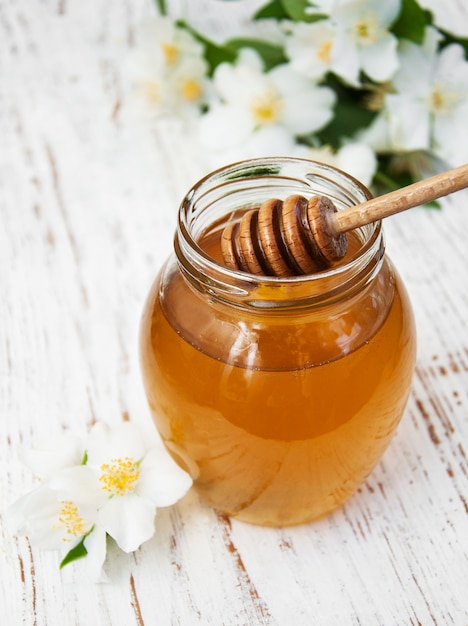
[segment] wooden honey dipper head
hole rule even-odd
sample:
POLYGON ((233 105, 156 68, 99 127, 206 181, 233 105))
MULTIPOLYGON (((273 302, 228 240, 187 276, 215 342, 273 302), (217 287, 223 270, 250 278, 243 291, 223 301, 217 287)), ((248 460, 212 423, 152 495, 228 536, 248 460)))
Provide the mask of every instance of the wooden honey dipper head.
POLYGON ((468 168, 467 164, 413 184, 355 206, 338 211, 330 199, 323 196, 315 196, 309 199, 299 195, 291 195, 283 201, 276 199, 266 200, 259 208, 247 211, 239 222, 227 224, 221 237, 221 246, 224 262, 228 268, 258 275, 285 277, 310 274, 326 268, 343 258, 347 251, 347 232, 401 211, 426 203, 464 188, 468 187, 468 168))
POLYGON ((284 200, 270 199, 263 203, 259 209, 252 209, 245 213, 240 221, 229 225, 224 229, 221 240, 222 251, 225 264, 232 269, 236 269, 258 275, 289 276, 309 274, 327 267, 344 256, 347 250, 347 238, 345 233, 335 233, 330 224, 330 215, 336 212, 335 205, 325 196, 314 196, 309 200, 299 195, 291 195, 284 200))

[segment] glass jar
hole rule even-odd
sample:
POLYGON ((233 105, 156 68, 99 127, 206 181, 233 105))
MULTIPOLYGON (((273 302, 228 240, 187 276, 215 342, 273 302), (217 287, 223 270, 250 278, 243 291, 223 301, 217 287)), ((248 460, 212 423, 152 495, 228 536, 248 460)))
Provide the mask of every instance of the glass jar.
POLYGON ((311 275, 283 278, 259 276, 229 269, 223 264, 219 239, 225 224, 272 197, 283 199, 292 194, 328 196, 339 210, 372 197, 368 189, 342 171, 320 163, 294 158, 269 158, 241 162, 216 171, 198 182, 186 195, 180 209, 173 256, 164 265, 151 290, 144 309, 141 328, 141 358, 145 389, 156 426, 171 456, 193 476, 195 488, 217 511, 250 523, 274 526, 304 523, 331 512, 356 491, 383 454, 403 414, 410 388, 415 360, 415 329, 411 306, 402 282, 385 253, 380 221, 349 234, 349 250, 344 259, 331 268, 311 275))

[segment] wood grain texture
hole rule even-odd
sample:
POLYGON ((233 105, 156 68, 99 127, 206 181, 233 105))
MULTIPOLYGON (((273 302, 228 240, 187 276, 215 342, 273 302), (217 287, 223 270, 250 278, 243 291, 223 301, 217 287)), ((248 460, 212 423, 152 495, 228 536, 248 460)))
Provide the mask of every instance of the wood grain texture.
MULTIPOLYGON (((176 123, 167 122, 147 131, 127 118, 121 67, 132 41, 135 21, 153 8, 143 0, 26 3, 6 0, 0 8, 0 417, 3 435, 0 439, 1 489, 0 597, 1 623, 9 626, 128 625, 288 626, 293 625, 468 625, 468 290, 468 198, 464 192, 449 198, 441 212, 418 209, 386 219, 385 230, 389 253, 402 275, 412 299, 418 327, 418 363, 408 409, 388 452, 357 494, 336 513, 313 524, 287 529, 254 528, 217 515, 191 492, 175 507, 158 511, 156 536, 133 555, 124 555, 110 546, 109 585, 89 584, 79 563, 58 571, 58 555, 34 550, 26 539, 13 537, 3 522, 4 508, 32 486, 32 479, 17 458, 20 446, 36 446, 61 429, 81 433, 97 419, 115 423, 122 419, 136 420, 145 428, 152 428, 141 383, 137 350, 139 318, 149 286, 171 247, 177 207, 183 194, 204 171, 202 161, 186 143, 176 123)), ((230 25, 230 11, 240 13, 242 3, 224 3, 221 23, 230 25)), ((212 22, 215 0, 200 0, 208 24, 212 22)), ((453 4, 466 11, 459 0, 453 4)))

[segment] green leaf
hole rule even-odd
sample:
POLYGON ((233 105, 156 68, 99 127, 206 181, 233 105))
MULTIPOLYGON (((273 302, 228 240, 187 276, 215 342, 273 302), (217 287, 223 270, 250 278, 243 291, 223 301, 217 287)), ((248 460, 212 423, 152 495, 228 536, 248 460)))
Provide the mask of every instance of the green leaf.
POLYGON ((442 208, 440 201, 436 200, 425 203, 424 205, 421 205, 426 208, 431 209, 441 210, 442 208))
POLYGON ((378 164, 376 173, 374 177, 374 183, 378 195, 404 187, 416 182, 418 176, 411 163, 411 153, 402 153, 396 157, 394 153, 390 152, 382 153, 377 155, 378 164))
MULTIPOLYGON (((413 169, 411 165, 412 153, 408 153, 395 157, 395 153, 384 153, 378 155, 378 166, 374 178, 372 188, 374 195, 381 195, 410 185, 420 180, 421 176, 418 171, 413 169)), ((423 204, 424 207, 430 209, 441 209, 441 203, 437 200, 423 204)))
POLYGON ((307 12, 306 10, 314 7, 308 0, 282 0, 283 7, 288 17, 292 20, 298 22, 314 22, 329 17, 324 14, 307 12))
POLYGON ((223 62, 234 63, 241 48, 249 47, 255 50, 263 60, 266 71, 276 66, 287 61, 281 46, 270 42, 246 37, 233 38, 222 45, 215 43, 196 31, 188 24, 180 20, 177 25, 184 28, 194 36, 204 47, 204 56, 209 66, 209 74, 212 75, 217 66, 223 62))
POLYGON ((369 110, 365 105, 364 101, 366 96, 366 92, 344 86, 337 78, 330 74, 327 79, 325 84, 333 89, 338 97, 335 105, 333 118, 329 124, 317 134, 323 144, 329 145, 336 150, 341 146, 342 140, 353 136, 357 131, 368 127, 377 115, 376 111, 369 110))
POLYGON ((450 33, 439 29, 439 30, 444 36, 444 40, 441 45, 442 48, 446 47, 446 46, 454 43, 458 44, 462 46, 464 50, 465 59, 468 59, 468 38, 464 38, 456 37, 450 33))
POLYGON ((282 0, 282 4, 286 13, 292 20, 297 21, 307 21, 309 16, 306 12, 306 8, 310 8, 309 0, 282 0))
POLYGON ((267 41, 248 38, 236 38, 228 41, 226 44, 230 49, 237 51, 246 47, 254 49, 262 59, 267 71, 276 66, 287 61, 286 57, 283 50, 280 46, 267 41))
POLYGON ((279 20, 289 18, 284 8, 281 0, 273 0, 262 7, 253 15, 253 19, 257 20, 273 18, 279 20))
POLYGON ((420 6, 416 0, 402 0, 401 10, 398 18, 391 29, 396 38, 409 40, 419 45, 423 43, 426 26, 432 22, 431 14, 420 6))
POLYGON ((351 102, 339 100, 335 106, 334 117, 327 127, 318 133, 319 136, 323 143, 331 146, 336 149, 340 147, 342 140, 351 137, 358 131, 369 126, 376 116, 376 112, 370 111, 351 102))
POLYGON ((305 10, 308 8, 313 8, 313 4, 305 0, 273 0, 262 7, 254 14, 253 19, 258 20, 272 18, 278 20, 284 20, 289 19, 295 21, 309 22, 314 22, 327 17, 325 14, 309 13, 305 10))
POLYGON ((62 560, 60 564, 60 569, 61 569, 70 563, 84 557, 88 554, 86 547, 84 545, 84 541, 87 535, 85 535, 77 545, 68 552, 62 560))
POLYGON ((224 62, 233 63, 237 57, 237 53, 228 48, 219 46, 212 42, 206 41, 204 45, 205 45, 205 58, 209 65, 209 74, 212 75, 217 66, 224 62))
POLYGON ((378 195, 379 195, 400 189, 416 181, 414 179, 407 171, 403 172, 389 172, 388 165, 379 158, 379 165, 374 177, 374 183, 375 183, 378 195))
POLYGON ((209 66, 209 74, 212 75, 217 66, 222 63, 225 62, 233 63, 237 57, 237 51, 226 45, 219 45, 210 40, 193 29, 190 25, 183 21, 178 21, 177 24, 179 27, 184 28, 204 46, 204 56, 209 66))

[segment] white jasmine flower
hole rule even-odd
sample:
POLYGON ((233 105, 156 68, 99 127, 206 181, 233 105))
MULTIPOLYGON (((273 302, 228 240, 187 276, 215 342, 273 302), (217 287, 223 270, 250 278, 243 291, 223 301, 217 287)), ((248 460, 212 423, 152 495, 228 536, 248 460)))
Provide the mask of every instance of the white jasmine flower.
POLYGON ((244 51, 236 65, 225 63, 217 68, 214 77, 214 85, 220 100, 201 118, 200 129, 201 144, 215 150, 218 146, 229 150, 246 144, 259 129, 278 127, 293 136, 310 133, 324 127, 332 117, 332 108, 336 97, 331 89, 322 87, 296 73, 289 64, 280 65, 268 72, 263 72, 260 58, 252 51, 244 51))
MULTIPOLYGON (((332 108, 336 99, 333 91, 326 87, 318 87, 311 81, 305 79, 291 69, 288 63, 275 68, 268 73, 268 77, 276 88, 280 98, 280 102, 275 110, 279 115, 279 120, 288 130, 297 135, 305 134, 319 130, 325 126, 332 118, 332 108)), ((266 120, 268 124, 268 103, 265 110, 262 106, 262 97, 252 103, 254 113, 260 122, 263 116, 266 112, 266 120)))
POLYGON ((134 551, 144 542, 151 538, 154 532, 154 520, 157 508, 172 505, 184 495, 191 486, 192 480, 184 471, 180 469, 162 447, 149 449, 139 431, 132 423, 126 422, 113 430, 102 424, 97 424, 90 433, 87 445, 87 464, 64 470, 51 480, 51 487, 63 496, 72 492, 82 510, 87 512, 116 541, 120 548, 126 552, 134 551))
POLYGON ((187 108, 194 106, 198 108, 203 99, 206 88, 206 73, 207 69, 206 62, 202 59, 198 57, 183 59, 174 70, 171 79, 171 84, 175 97, 175 104, 187 108))
POLYGON ((137 33, 135 50, 132 51, 126 61, 125 74, 130 87, 133 105, 138 112, 148 117, 177 116, 192 118, 200 113, 200 107, 204 102, 209 83, 207 75, 208 66, 203 57, 203 46, 184 29, 177 27, 168 17, 158 17, 143 23, 137 33))
POLYGON ((33 545, 45 549, 67 549, 62 565, 85 556, 88 571, 93 581, 107 580, 102 568, 106 555, 106 538, 109 534, 126 553, 135 550, 154 533, 154 519, 157 507, 172 505, 191 487, 192 479, 179 468, 163 448, 150 447, 134 424, 124 423, 113 430, 102 424, 96 424, 84 442, 67 434, 45 450, 27 452, 24 456, 33 469, 47 479, 41 482, 40 486, 21 498, 10 507, 6 516, 13 533, 28 536, 33 545))
MULTIPOLYGON (((216 169, 227 164, 251 158, 291 155, 295 154, 297 148, 297 144, 293 136, 284 127, 276 126, 258 128, 256 132, 250 134, 243 143, 236 142, 228 148, 216 141, 210 150, 207 158, 210 169, 216 169)), ((225 123, 225 118, 220 119, 221 124, 225 123)))
POLYGON ((376 81, 385 81, 390 79, 398 68, 397 41, 396 37, 389 32, 389 28, 398 16, 401 6, 401 0, 387 0, 383 2, 379 0, 338 0, 330 7, 330 21, 335 30, 335 35, 331 51, 331 67, 336 74, 353 85, 359 85, 359 73, 362 69, 368 77, 376 81))
POLYGON ((75 502, 73 493, 67 494, 66 498, 60 498, 56 491, 52 490, 47 479, 57 475, 63 470, 84 463, 86 456, 84 440, 68 433, 64 433, 39 450, 27 449, 21 451, 20 456, 23 461, 41 481, 40 486, 19 499, 7 510, 7 520, 13 532, 21 536, 27 536, 35 547, 47 549, 67 550, 67 555, 79 545, 83 544, 82 556, 89 556, 86 560, 88 574, 93 581, 107 580, 101 569, 106 555, 106 534, 104 529, 96 525, 95 521, 84 516, 75 502))
POLYGON ((350 142, 335 152, 328 146, 316 149, 311 148, 304 146, 300 146, 296 152, 297 155, 324 163, 338 168, 357 179, 366 186, 370 185, 373 179, 377 166, 377 160, 374 152, 370 146, 363 143, 350 142))
POLYGON ((246 38, 270 43, 280 47, 284 46, 284 31, 282 22, 275 19, 266 19, 256 20, 246 15, 246 19, 239 21, 233 21, 228 25, 225 20, 219 34, 219 39, 218 34, 213 32, 207 33, 208 38, 212 38, 222 45, 225 42, 232 39, 241 39, 246 38), (228 26, 228 31, 224 28, 228 26))
POLYGON ((63 468, 81 464, 83 462, 85 453, 84 440, 69 433, 64 433, 59 437, 52 440, 40 449, 31 449, 27 448, 20 451, 20 457, 23 463, 33 472, 35 476, 41 479, 46 479, 63 468))
POLYGON ((402 42, 400 51, 401 68, 392 81, 396 92, 386 96, 386 104, 389 115, 391 137, 394 145, 401 149, 410 150, 429 149, 453 166, 462 164, 468 160, 468 127, 466 122, 468 118, 468 63, 465 58, 463 48, 457 44, 449 45, 438 52, 437 47, 439 36, 433 29, 427 29, 426 39, 423 47, 407 42, 402 42))
POLYGON ((70 501, 61 501, 56 494, 47 484, 43 484, 37 488, 16 501, 10 508, 8 513, 9 521, 18 534, 28 536, 34 545, 46 549, 55 549, 63 547, 64 542, 68 544, 67 548, 73 548, 93 528, 93 522, 84 518, 79 514, 77 505, 70 501))
POLYGON ((61 550, 66 549, 68 554, 83 541, 84 548, 83 555, 87 556, 86 563, 89 576, 95 581, 103 581, 107 579, 101 570, 106 556, 106 533, 104 529, 82 515, 76 503, 71 500, 62 500, 58 497, 57 492, 52 489, 45 483, 16 501, 8 510, 7 519, 10 527, 15 534, 28 537, 33 546, 43 549, 54 550, 61 550))
POLYGON ((340 148, 336 155, 336 166, 354 177, 366 186, 370 185, 376 171, 377 165, 377 160, 374 152, 371 147, 362 143, 349 143, 340 148))
POLYGON ((201 57, 203 53, 203 46, 185 29, 178 27, 171 18, 164 16, 159 16, 142 21, 136 30, 135 38, 137 50, 143 50, 152 56, 155 64, 163 68, 170 68, 175 66, 184 58, 190 58, 201 57))
POLYGON ((369 126, 360 130, 354 135, 354 139, 360 143, 366 144, 372 148, 377 153, 383 153, 395 150, 395 147, 392 142, 390 128, 389 116, 387 111, 383 110, 376 116, 369 126))
POLYGON ((332 52, 334 40, 336 36, 336 30, 329 19, 313 23, 297 22, 292 23, 285 44, 285 52, 291 63, 291 67, 300 74, 315 80, 321 79, 332 67, 332 52))

